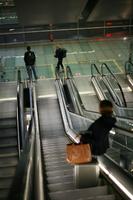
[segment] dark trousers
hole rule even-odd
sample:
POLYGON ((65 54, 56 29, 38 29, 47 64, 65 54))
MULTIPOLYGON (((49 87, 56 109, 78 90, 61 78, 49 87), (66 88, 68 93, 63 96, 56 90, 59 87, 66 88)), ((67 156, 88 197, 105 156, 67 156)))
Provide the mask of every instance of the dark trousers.
POLYGON ((35 66, 33 65, 29 66, 31 65, 26 65, 27 72, 29 77, 29 80, 33 79, 32 78, 32 72, 34 75, 34 77, 37 81, 37 74, 36 73, 35 66))
POLYGON ((58 69, 59 71, 61 66, 62 70, 64 70, 64 67, 62 61, 63 63, 63 57, 62 59, 58 59, 57 67, 57 71, 58 69))

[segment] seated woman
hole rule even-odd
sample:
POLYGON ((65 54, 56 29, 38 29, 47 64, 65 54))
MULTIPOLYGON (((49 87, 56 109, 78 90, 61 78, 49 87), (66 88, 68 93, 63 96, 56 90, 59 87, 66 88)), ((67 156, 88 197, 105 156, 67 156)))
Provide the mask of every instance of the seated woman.
POLYGON ((81 143, 89 143, 91 146, 92 150, 92 154, 95 155, 100 155, 104 154, 109 146, 109 140, 108 135, 109 137, 109 131, 115 126, 116 120, 113 116, 112 118, 113 110, 113 106, 111 102, 107 100, 104 100, 100 102, 99 108, 101 115, 101 117, 100 117, 93 123, 91 125, 88 129, 84 134, 82 132, 80 135, 80 139, 81 143))

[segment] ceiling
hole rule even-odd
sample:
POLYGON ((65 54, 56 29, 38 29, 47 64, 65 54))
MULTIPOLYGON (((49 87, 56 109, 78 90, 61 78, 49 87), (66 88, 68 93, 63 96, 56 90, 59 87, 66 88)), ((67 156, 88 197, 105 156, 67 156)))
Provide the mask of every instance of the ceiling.
POLYGON ((95 7, 92 11, 88 17, 88 21, 98 21, 113 20, 117 20, 133 18, 133 0, 99 0, 95 7))
POLYGON ((77 22, 84 7, 87 2, 87 0, 36 0, 38 1, 32 0, 16 0, 16 9, 19 20, 22 25, 27 26, 32 25, 51 24, 68 23, 73 22, 77 22))

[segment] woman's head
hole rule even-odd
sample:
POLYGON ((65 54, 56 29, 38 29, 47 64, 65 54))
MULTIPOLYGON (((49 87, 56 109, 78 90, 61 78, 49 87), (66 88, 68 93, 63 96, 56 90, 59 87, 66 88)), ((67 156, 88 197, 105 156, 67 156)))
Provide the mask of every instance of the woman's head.
POLYGON ((99 106, 99 110, 102 115, 108 115, 108 116, 112 115, 113 111, 113 104, 109 101, 108 100, 104 100, 100 102, 99 106))

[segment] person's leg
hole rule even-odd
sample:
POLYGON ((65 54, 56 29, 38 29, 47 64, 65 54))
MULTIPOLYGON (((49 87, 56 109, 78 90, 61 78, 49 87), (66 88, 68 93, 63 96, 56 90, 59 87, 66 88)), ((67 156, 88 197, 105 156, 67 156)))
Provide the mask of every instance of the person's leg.
POLYGON ((60 68, 60 60, 58 58, 57 67, 58 72, 60 68))
POLYGON ((26 65, 27 72, 29 79, 30 81, 32 77, 31 71, 31 67, 28 65, 26 65))
POLYGON ((33 66, 32 64, 31 68, 35 78, 37 81, 37 77, 38 79, 36 72, 34 64, 33 66))
POLYGON ((60 60, 60 65, 62 69, 63 70, 64 70, 63 61, 63 59, 60 60))

